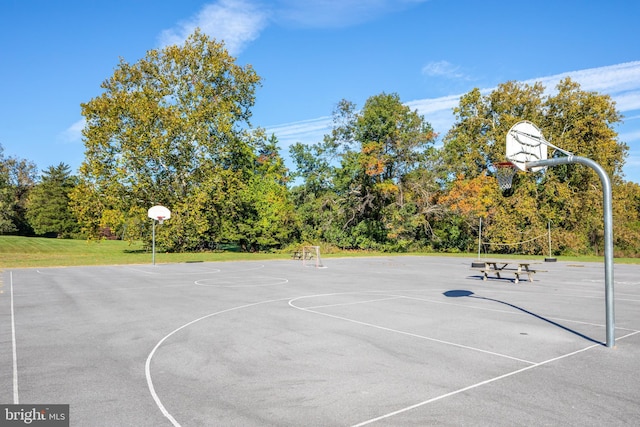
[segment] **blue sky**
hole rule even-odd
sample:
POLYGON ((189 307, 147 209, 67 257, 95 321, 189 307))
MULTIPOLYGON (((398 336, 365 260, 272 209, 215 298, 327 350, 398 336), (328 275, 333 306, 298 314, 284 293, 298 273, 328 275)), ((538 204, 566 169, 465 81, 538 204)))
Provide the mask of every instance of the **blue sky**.
POLYGON ((33 160, 41 170, 64 161, 76 171, 84 157, 80 104, 101 94, 100 83, 112 75, 120 57, 133 64, 149 50, 184 40, 195 27, 220 40, 224 40, 239 64, 251 64, 263 80, 253 112, 252 123, 278 135, 285 157, 292 142, 318 142, 331 126, 330 114, 343 97, 361 106, 368 97, 384 92, 399 94, 402 100, 415 109, 443 135, 453 123, 452 110, 461 95, 476 87, 488 91, 509 80, 530 82, 541 81, 551 92, 560 78, 568 76, 580 83, 583 89, 611 95, 625 119, 617 129, 621 140, 630 146, 625 172, 626 179, 640 184, 640 32, 637 22, 640 12, 640 3, 627 0, 591 1, 587 0, 487 1, 459 0, 228 0, 107 0, 3 0, 0 18, 0 140, 5 155, 33 160))

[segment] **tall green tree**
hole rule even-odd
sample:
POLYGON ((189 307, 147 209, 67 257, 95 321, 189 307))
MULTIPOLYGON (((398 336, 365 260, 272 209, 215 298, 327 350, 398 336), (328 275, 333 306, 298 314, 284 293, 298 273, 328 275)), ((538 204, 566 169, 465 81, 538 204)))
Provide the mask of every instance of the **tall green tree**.
POLYGON ((260 78, 251 66, 239 66, 221 44, 197 30, 183 45, 148 51, 145 57, 133 65, 121 60, 112 77, 102 84, 104 93, 81 106, 87 124, 83 132, 86 149, 85 160, 80 169, 81 182, 73 196, 73 206, 87 232, 97 236, 103 226, 139 234, 147 207, 160 203, 168 207, 175 213, 162 227, 167 231, 166 245, 172 250, 195 249, 239 238, 237 222, 242 216, 242 204, 238 199, 254 174, 258 147, 265 143, 264 133, 251 129, 250 116, 260 78))
POLYGON ((26 218, 26 205, 28 196, 35 183, 37 168, 33 162, 15 157, 5 157, 2 145, 0 145, 0 234, 8 234, 12 233, 24 235, 32 234, 32 230, 26 218))
POLYGON ((287 185, 289 180, 288 171, 279 152, 278 141, 274 134, 268 141, 257 148, 257 154, 254 172, 248 182, 242 198, 248 211, 240 225, 240 243, 245 249, 254 250, 270 248, 292 241, 296 231, 295 209, 287 185))
POLYGON ((355 105, 348 101, 341 101, 334 112, 334 125, 331 134, 325 136, 324 141, 308 148, 298 143, 291 150, 298 172, 305 180, 304 185, 295 191, 303 224, 314 224, 311 231, 307 226, 305 233, 342 247, 383 249, 402 240, 413 241, 424 220, 423 206, 417 206, 427 201, 414 192, 414 182, 421 179, 425 173, 436 136, 431 127, 420 115, 403 104, 397 94, 383 93, 369 98, 361 111, 356 111, 355 105))
POLYGON ((76 185, 76 179, 71 173, 70 167, 63 162, 56 166, 51 166, 43 172, 40 181, 34 186, 29 195, 26 207, 26 218, 36 234, 41 235, 54 235, 58 237, 70 237, 79 231, 77 221, 69 205, 70 200, 69 195, 76 185))

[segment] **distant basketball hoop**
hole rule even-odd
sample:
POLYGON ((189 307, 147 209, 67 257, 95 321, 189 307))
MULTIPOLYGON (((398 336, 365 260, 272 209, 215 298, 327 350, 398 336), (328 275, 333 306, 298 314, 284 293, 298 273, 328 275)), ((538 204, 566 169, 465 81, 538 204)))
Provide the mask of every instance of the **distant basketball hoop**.
POLYGON ((169 209, 161 205, 157 205, 148 209, 148 218, 158 221, 161 225, 164 220, 171 218, 171 213, 169 209))
POLYGON ((513 178, 518 170, 517 166, 511 162, 500 162, 495 164, 495 175, 499 186, 502 191, 511 190, 513 178))
POLYGON ((163 224, 164 220, 171 218, 171 213, 169 209, 161 205, 157 205, 148 209, 148 217, 153 220, 152 231, 152 264, 155 265, 155 236, 155 232, 156 220, 159 224, 163 224))

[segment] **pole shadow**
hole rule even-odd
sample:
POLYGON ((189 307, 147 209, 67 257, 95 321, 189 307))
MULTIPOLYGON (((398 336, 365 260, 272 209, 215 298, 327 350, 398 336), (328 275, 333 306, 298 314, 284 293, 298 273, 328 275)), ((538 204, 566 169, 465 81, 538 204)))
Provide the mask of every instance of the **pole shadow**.
POLYGON ((444 296, 451 298, 467 297, 476 299, 489 301, 499 303, 515 309, 521 312, 534 317, 588 341, 597 344, 604 346, 605 343, 594 339, 579 332, 569 328, 554 321, 510 303, 496 299, 475 295, 474 292, 467 290, 450 290, 443 293, 444 296))

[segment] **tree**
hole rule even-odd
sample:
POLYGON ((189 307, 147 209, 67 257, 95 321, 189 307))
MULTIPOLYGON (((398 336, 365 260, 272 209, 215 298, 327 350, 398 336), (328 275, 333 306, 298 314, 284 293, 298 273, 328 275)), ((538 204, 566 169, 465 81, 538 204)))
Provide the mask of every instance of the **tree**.
POLYGON ((56 166, 51 166, 43 172, 40 182, 36 184, 30 193, 27 202, 26 218, 36 234, 42 235, 51 234, 57 237, 69 237, 79 231, 76 218, 71 211, 69 204, 70 200, 69 195, 76 185, 76 178, 72 176, 68 164, 61 163, 56 166))
POLYGON ((247 211, 240 224, 240 243, 246 249, 255 250, 275 247, 282 243, 290 242, 295 234, 295 211, 291 197, 286 185, 288 181, 288 171, 278 149, 278 140, 273 134, 268 141, 258 147, 254 173, 248 181, 246 189, 241 198, 245 203, 247 211))
MULTIPOLYGON (((315 235, 341 247, 360 248, 385 248, 389 245, 406 246, 406 242, 415 242, 416 233, 424 226, 424 205, 430 203, 420 194, 414 193, 414 181, 423 179, 436 136, 431 127, 419 114, 402 104, 398 95, 383 93, 369 98, 361 111, 357 112, 354 104, 344 100, 339 103, 334 114, 334 126, 330 135, 326 135, 323 142, 307 147, 299 144, 292 147, 292 156, 297 163, 299 175, 306 179, 302 188, 295 191, 303 224, 314 224, 315 235)), ((306 235, 314 235, 307 227, 306 235)))
POLYGON ((477 88, 462 96, 458 106, 454 108, 455 123, 443 139, 443 147, 439 154, 449 174, 449 178, 454 180, 459 178, 472 179, 479 175, 486 174, 491 165, 504 160, 504 139, 507 131, 512 125, 521 120, 529 120, 538 124, 542 115, 542 97, 545 87, 538 83, 531 85, 508 82, 498 86, 496 90, 485 96, 477 88))
POLYGON ((173 250, 191 249, 210 246, 218 242, 238 238, 238 230, 230 221, 240 215, 238 203, 234 196, 243 192, 246 183, 255 171, 256 150, 264 141, 264 134, 251 130, 250 120, 256 87, 261 80, 251 66, 238 66, 225 49, 223 44, 209 38, 198 30, 185 41, 184 45, 149 51, 145 57, 133 65, 121 60, 112 77, 102 84, 103 94, 82 105, 82 112, 87 122, 83 133, 86 149, 85 160, 80 169, 80 184, 73 196, 73 206, 87 232, 97 236, 102 227, 120 230, 139 230, 145 219, 146 208, 159 203, 169 207, 175 214, 161 227, 167 231, 166 245, 173 250))
POLYGON ((26 209, 26 203, 29 192, 34 185, 36 173, 36 165, 32 162, 14 157, 4 157, 4 150, 0 144, 0 234, 14 233, 23 235, 30 234, 32 231, 25 217, 26 209))
MULTIPOLYGON (((614 192, 621 191, 622 177, 621 173, 628 148, 624 143, 618 141, 614 126, 621 118, 609 96, 581 90, 579 85, 567 77, 557 85, 555 94, 545 94, 545 89, 539 82, 532 85, 513 82, 502 84, 495 90, 484 96, 476 89, 461 98, 459 107, 455 108, 456 122, 445 137, 440 156, 443 160, 442 167, 448 170, 448 189, 452 192, 473 188, 472 183, 479 177, 493 175, 493 164, 505 160, 505 134, 511 126, 521 120, 530 120, 538 125, 547 139, 563 149, 594 160, 605 168, 614 181, 614 192)), ((592 170, 578 165, 549 168, 544 172, 520 174, 514 177, 513 188, 503 194, 495 185, 470 194, 471 199, 464 202, 471 206, 483 206, 482 200, 488 197, 491 201, 484 212, 475 210, 459 211, 457 197, 448 197, 448 203, 452 213, 461 217, 469 224, 476 224, 480 215, 485 219, 483 234, 485 240, 502 244, 526 241, 519 245, 496 247, 492 249, 509 252, 543 253, 546 241, 532 238, 545 235, 548 222, 554 223, 556 250, 568 252, 598 252, 598 245, 602 238, 602 192, 598 178, 592 170)), ((549 156, 563 155, 550 149, 549 156)), ((615 203, 621 203, 620 198, 615 198, 615 203)))
POLYGON ((617 252, 616 256, 637 256, 640 245, 640 185, 632 182, 627 182, 618 186, 613 194, 613 206, 614 210, 613 214, 614 226, 614 246, 617 252))

